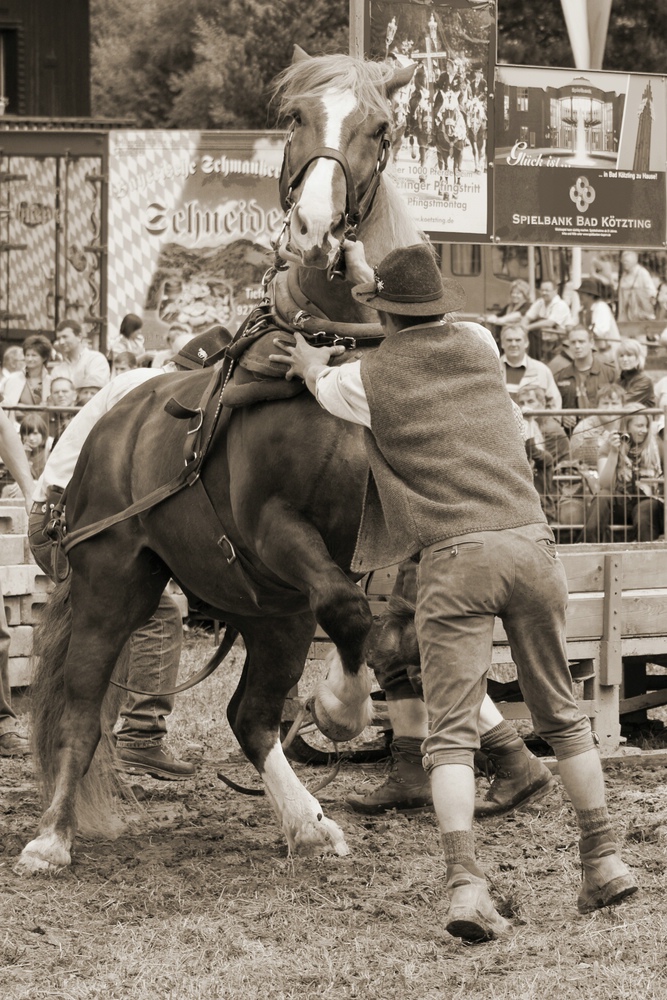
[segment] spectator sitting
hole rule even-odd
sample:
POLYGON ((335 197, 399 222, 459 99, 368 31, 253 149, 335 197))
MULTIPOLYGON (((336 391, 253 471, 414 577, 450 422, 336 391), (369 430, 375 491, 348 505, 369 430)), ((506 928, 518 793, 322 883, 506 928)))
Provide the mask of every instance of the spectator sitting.
POLYGON ((543 280, 540 285, 540 297, 530 306, 522 320, 522 325, 528 331, 530 354, 540 361, 545 353, 552 354, 554 347, 574 325, 569 307, 557 292, 555 283, 551 280, 543 280))
MULTIPOLYGON (((615 415, 611 414, 593 414, 581 419, 572 432, 570 443, 572 457, 584 468, 597 472, 599 458, 608 451, 608 443, 612 432, 619 431, 622 414, 615 415)), ((622 410, 625 405, 625 394, 619 383, 609 383, 601 387, 598 394, 597 407, 606 410, 622 410)))
POLYGON ((83 406, 109 382, 109 379, 103 379, 94 373, 89 373, 82 376, 79 380, 75 380, 74 385, 77 394, 76 401, 76 406, 83 406))
POLYGON ((606 540, 608 528, 612 523, 632 525, 633 530, 627 541, 655 541, 664 530, 664 513, 657 482, 663 475, 662 460, 657 436, 650 415, 639 411, 639 404, 631 404, 635 410, 622 418, 619 431, 613 431, 610 436, 608 453, 600 458, 598 469, 600 492, 592 499, 587 515, 582 540, 588 542, 601 542, 606 540))
MULTIPOLYGON (((614 367, 598 358, 595 352, 592 331, 579 326, 568 334, 567 345, 572 357, 572 362, 557 373, 555 382, 562 396, 562 409, 594 409, 597 405, 598 394, 602 385, 616 381, 616 371, 614 367)), ((566 415, 562 417, 565 428, 573 428, 577 422, 576 415, 566 415)))
POLYGON ((637 322, 655 318, 655 304, 657 296, 656 286, 648 270, 639 264, 638 253, 632 250, 624 250, 620 257, 620 266, 621 270, 618 287, 618 320, 624 322, 637 322))
MULTIPOLYGON (((47 425, 40 415, 36 413, 28 413, 23 416, 19 426, 20 439, 26 456, 31 475, 35 480, 42 474, 52 443, 48 435, 47 425)), ((22 495, 22 491, 17 482, 13 481, 2 487, 2 499, 19 499, 22 495)))
MULTIPOLYGON (((24 366, 7 377, 4 388, 3 405, 7 412, 15 405, 38 405, 46 403, 49 395, 51 378, 46 367, 52 356, 52 344, 44 335, 31 335, 24 340, 23 347, 24 366)), ((15 411, 6 414, 17 423, 22 413, 15 411)))
POLYGON ((57 326, 55 345, 63 360, 56 364, 51 373, 51 377, 64 376, 70 379, 77 388, 85 382, 90 385, 95 385, 99 388, 109 382, 110 372, 108 362, 102 353, 84 346, 81 326, 75 320, 64 320, 57 326))
POLYGON ((509 301, 497 314, 491 313, 480 318, 480 322, 484 325, 490 325, 497 341, 504 327, 518 325, 531 306, 530 285, 522 279, 516 279, 511 283, 509 293, 509 301))
POLYGON ((52 444, 46 423, 38 413, 27 413, 20 422, 19 431, 32 473, 34 480, 40 477, 43 471, 52 444))
POLYGON ((541 504, 548 521, 553 524, 556 514, 553 475, 555 462, 553 454, 547 449, 539 418, 532 415, 532 411, 545 408, 546 396, 543 388, 533 385, 526 385, 518 389, 516 400, 523 414, 525 427, 524 432, 524 439, 527 456, 533 469, 534 485, 539 495, 541 504))
POLYGON ((547 365, 531 357, 528 353, 528 334, 520 325, 506 326, 501 334, 501 344, 503 352, 500 359, 501 369, 510 397, 515 398, 519 388, 528 385, 537 385, 544 390, 548 408, 561 409, 561 396, 552 373, 547 365))
POLYGON ((601 282, 591 278, 584 278, 578 290, 582 307, 581 324, 593 332, 597 350, 601 353, 609 351, 609 355, 604 360, 611 361, 613 357, 613 344, 619 342, 621 338, 617 324, 609 305, 604 299, 606 292, 606 288, 601 282))
MULTIPOLYGON (((77 407, 77 393, 71 380, 62 376, 51 378, 50 393, 46 403, 51 407, 77 407)), ((49 425, 50 435, 53 439, 54 444, 58 441, 63 431, 72 418, 73 413, 51 412, 49 416, 49 425)))
POLYGON ((643 344, 633 338, 625 338, 616 346, 616 361, 620 373, 618 380, 624 391, 627 403, 638 402, 649 408, 656 406, 656 394, 654 384, 651 378, 644 372, 647 350, 643 344))
MULTIPOLYGON (((571 457, 570 446, 570 439, 563 428, 560 417, 548 414, 544 414, 535 418, 543 439, 545 448, 553 457, 555 464, 563 462, 569 462, 571 457)), ((550 406, 545 390, 539 385, 528 383, 519 387, 516 400, 522 410, 525 420, 526 413, 530 410, 549 410, 550 406)))
POLYGON ((667 281, 661 281, 658 287, 655 308, 655 318, 665 320, 667 319, 667 281))
POLYGON ((172 357, 180 348, 176 345, 177 339, 180 345, 185 343, 194 336, 191 330, 183 324, 175 324, 170 326, 165 338, 166 344, 165 348, 155 353, 151 367, 158 368, 169 362, 172 357))
POLYGON ((4 389, 7 378, 12 374, 21 370, 24 362, 23 350, 21 346, 13 345, 5 348, 2 361, 2 368, 0 374, 0 393, 4 399, 4 389))
POLYGON ((139 365, 139 356, 131 351, 121 351, 113 355, 111 367, 111 378, 115 377, 120 373, 137 368, 139 365))
POLYGON ((121 322, 120 326, 119 335, 112 340, 109 346, 109 354, 112 356, 122 352, 131 352, 136 356, 143 354, 145 350, 144 336, 141 332, 143 321, 137 315, 130 313, 125 316, 121 322))

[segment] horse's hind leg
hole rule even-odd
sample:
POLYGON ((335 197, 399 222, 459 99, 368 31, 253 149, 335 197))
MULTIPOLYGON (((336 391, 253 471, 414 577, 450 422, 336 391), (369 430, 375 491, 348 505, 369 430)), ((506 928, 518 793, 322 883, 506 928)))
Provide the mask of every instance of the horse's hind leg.
POLYGON ((276 502, 265 505, 257 526, 259 541, 258 548, 265 563, 287 582, 308 595, 311 609, 318 623, 333 641, 335 648, 328 658, 328 677, 316 689, 312 710, 321 731, 334 740, 349 740, 360 734, 373 718, 373 708, 369 697, 372 679, 364 658, 364 644, 372 623, 372 616, 365 596, 332 559, 319 533, 311 524, 276 502))
POLYGON ((17 867, 25 871, 54 870, 69 864, 71 847, 76 830, 75 806, 79 784, 89 767, 101 735, 101 707, 116 661, 132 631, 150 617, 156 607, 167 580, 166 574, 146 564, 147 573, 142 574, 136 565, 132 574, 114 573, 109 569, 119 562, 118 552, 110 553, 110 560, 104 562, 98 545, 95 550, 96 562, 107 567, 107 572, 73 573, 70 599, 72 610, 71 635, 64 664, 41 664, 40 670, 62 671, 62 683, 48 691, 50 704, 41 706, 38 738, 44 771, 54 775, 52 799, 39 824, 38 836, 24 848, 17 867))
POLYGON ((302 853, 319 853, 330 849, 341 855, 349 853, 343 833, 335 822, 325 817, 319 802, 300 782, 284 755, 280 742, 280 724, 283 705, 288 692, 301 676, 308 649, 314 633, 314 623, 311 613, 277 619, 249 619, 242 629, 247 655, 242 676, 227 712, 230 725, 244 752, 260 773, 269 799, 284 832, 290 851, 302 853))

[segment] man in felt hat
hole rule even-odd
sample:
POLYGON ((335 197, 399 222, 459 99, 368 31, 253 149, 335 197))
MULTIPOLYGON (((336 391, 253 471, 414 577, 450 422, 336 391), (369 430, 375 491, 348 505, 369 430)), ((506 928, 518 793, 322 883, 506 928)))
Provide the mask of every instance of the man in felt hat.
POLYGON ((430 731, 422 746, 447 862, 448 932, 471 942, 507 934, 511 925, 497 913, 476 859, 472 826, 475 793, 473 759, 479 742, 477 722, 489 667, 495 615, 502 619, 536 731, 551 744, 558 758, 560 775, 577 814, 584 879, 577 903, 583 913, 618 901, 637 890, 636 882, 620 857, 606 805, 604 779, 589 720, 580 712, 573 695, 565 642, 566 578, 546 522, 494 352, 466 324, 449 322, 445 315, 464 306, 464 291, 456 281, 443 281, 434 256, 425 243, 390 252, 374 271, 367 264, 362 244, 345 241, 347 273, 356 300, 377 310, 387 338, 374 353, 336 368, 326 364, 336 349, 312 347, 297 333, 294 345, 278 340, 287 357, 288 376, 301 376, 322 406, 337 416, 363 424, 370 471, 352 570, 361 574, 420 553, 416 618, 430 731))
MULTIPOLYGON (((222 359, 231 336, 225 328, 216 326, 192 340, 161 369, 137 368, 120 374, 94 396, 69 423, 47 461, 42 475, 36 484, 28 526, 30 546, 36 562, 51 576, 51 541, 43 533, 51 515, 51 508, 57 503, 70 480, 83 445, 96 422, 135 387, 151 379, 170 372, 194 370, 212 366, 222 359)), ((156 778, 174 780, 190 777, 196 772, 193 764, 176 759, 165 744, 166 718, 173 709, 174 697, 169 695, 154 697, 128 693, 120 714, 121 724, 117 736, 117 756, 122 767, 132 773, 146 773, 156 778)), ((182 644, 182 626, 179 610, 165 591, 155 613, 143 627, 134 632, 130 640, 130 660, 127 686, 157 692, 173 689, 176 684, 182 644)))

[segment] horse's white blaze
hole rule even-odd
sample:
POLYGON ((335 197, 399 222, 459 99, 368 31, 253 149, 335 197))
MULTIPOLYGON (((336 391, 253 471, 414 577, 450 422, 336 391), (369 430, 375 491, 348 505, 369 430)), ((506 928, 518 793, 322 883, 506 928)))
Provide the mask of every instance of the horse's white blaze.
MULTIPOLYGON (((321 246, 329 233, 336 212, 333 200, 333 180, 336 164, 333 160, 321 158, 314 163, 312 171, 303 186, 298 203, 299 218, 307 227, 307 232, 303 235, 298 224, 293 227, 291 234, 291 244, 302 252, 312 248, 321 246)), ((357 106, 356 97, 349 91, 329 91, 321 104, 324 121, 322 144, 340 151, 344 122, 357 106)), ((336 246, 330 252, 330 258, 334 254, 336 246)))
POLYGON ((350 852, 342 831, 334 821, 325 817, 321 806, 316 798, 301 784, 285 757, 280 743, 276 742, 268 754, 261 774, 267 794, 284 831, 290 851, 298 852, 301 848, 305 853, 332 848, 340 857, 350 852))

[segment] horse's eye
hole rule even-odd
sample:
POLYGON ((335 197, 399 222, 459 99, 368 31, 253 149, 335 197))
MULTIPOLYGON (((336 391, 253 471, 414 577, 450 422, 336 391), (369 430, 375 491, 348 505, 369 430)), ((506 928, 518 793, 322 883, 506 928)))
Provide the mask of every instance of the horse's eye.
POLYGON ((374 138, 380 138, 387 132, 389 128, 389 124, 386 122, 380 125, 375 131, 373 135, 374 138))
POLYGON ((291 116, 292 121, 294 125, 299 126, 302 124, 302 118, 300 112, 293 112, 291 116))

